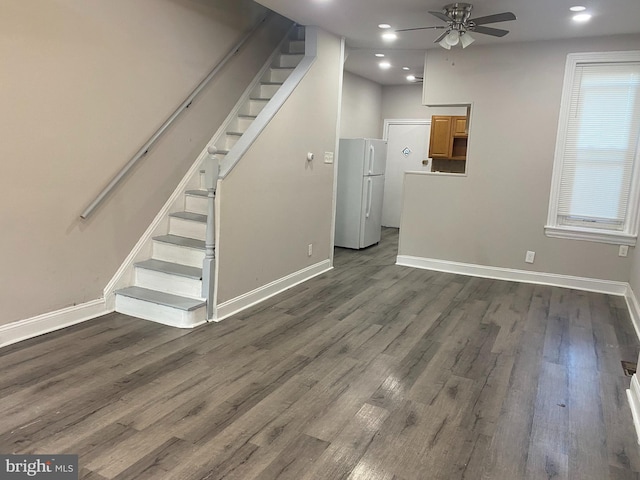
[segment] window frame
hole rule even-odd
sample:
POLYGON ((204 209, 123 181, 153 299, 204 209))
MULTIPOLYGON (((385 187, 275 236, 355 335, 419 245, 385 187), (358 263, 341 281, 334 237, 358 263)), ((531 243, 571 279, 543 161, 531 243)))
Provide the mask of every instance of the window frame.
POLYGON ((556 142, 547 222, 544 228, 546 236, 550 237, 580 240, 621 245, 635 246, 637 238, 639 205, 640 201, 640 144, 636 148, 628 205, 623 228, 619 230, 568 225, 559 223, 558 210, 565 149, 570 110, 571 96, 577 67, 582 64, 595 64, 634 62, 640 62, 640 51, 617 51, 613 52, 572 53, 567 55, 556 142))

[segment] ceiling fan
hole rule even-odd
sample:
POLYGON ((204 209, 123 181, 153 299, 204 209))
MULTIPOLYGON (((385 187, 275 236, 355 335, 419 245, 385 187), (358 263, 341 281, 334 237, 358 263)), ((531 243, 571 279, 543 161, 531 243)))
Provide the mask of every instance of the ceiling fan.
POLYGON ((429 29, 443 29, 446 31, 433 42, 448 50, 459 43, 464 49, 476 40, 469 33, 471 32, 478 33, 498 37, 503 37, 510 31, 484 26, 486 24, 515 20, 516 16, 511 12, 505 12, 471 19, 470 17, 473 5, 468 3, 454 3, 444 6, 442 11, 429 11, 430 14, 447 23, 447 25, 429 26, 395 30, 399 32, 429 29))

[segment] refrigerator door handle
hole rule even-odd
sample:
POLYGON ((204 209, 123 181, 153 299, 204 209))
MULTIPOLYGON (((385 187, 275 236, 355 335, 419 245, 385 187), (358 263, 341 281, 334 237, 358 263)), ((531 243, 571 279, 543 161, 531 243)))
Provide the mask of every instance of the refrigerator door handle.
POLYGON ((367 193, 367 203, 366 218, 370 217, 372 202, 372 179, 368 177, 367 182, 368 180, 367 193))
POLYGON ((374 163, 375 159, 375 148, 373 144, 372 143, 369 147, 369 174, 370 176, 373 172, 374 163))

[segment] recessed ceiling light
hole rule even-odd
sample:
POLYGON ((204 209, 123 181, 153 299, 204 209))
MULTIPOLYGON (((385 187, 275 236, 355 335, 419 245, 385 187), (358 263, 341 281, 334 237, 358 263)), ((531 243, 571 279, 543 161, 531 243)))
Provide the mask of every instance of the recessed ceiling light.
POLYGON ((381 29, 387 29, 391 28, 391 25, 384 23, 382 23, 377 26, 381 29))
POLYGON ((586 7, 582 6, 572 6, 571 8, 570 6, 570 11, 577 12, 581 12, 586 10, 586 7))
POLYGON ((409 75, 405 78, 409 81, 412 82, 414 82, 416 79, 415 75, 409 75))
POLYGON ((579 22, 585 22, 591 19, 591 15, 586 13, 581 13, 576 15, 575 15, 572 17, 574 21, 579 22))
POLYGON ((379 63, 379 67, 382 69, 389 69, 391 66, 392 65, 388 62, 384 61, 379 63))
POLYGON ((410 69, 411 68, 404 66, 406 67, 402 67, 402 70, 409 71, 410 69))
POLYGON ((390 32, 382 35, 383 40, 388 41, 393 41, 397 39, 397 35, 394 33, 390 32))
POLYGON ((380 53, 376 53, 375 56, 379 58, 381 58, 385 57, 385 54, 380 53))

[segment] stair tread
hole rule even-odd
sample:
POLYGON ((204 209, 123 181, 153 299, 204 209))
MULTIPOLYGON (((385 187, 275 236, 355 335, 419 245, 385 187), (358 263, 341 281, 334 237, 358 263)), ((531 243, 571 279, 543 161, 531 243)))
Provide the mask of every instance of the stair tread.
POLYGON ((207 215, 190 212, 182 211, 180 212, 175 212, 170 214, 170 217, 180 218, 186 220, 202 223, 207 223, 207 215))
POLYGON ((205 190, 189 190, 185 192, 188 195, 196 196, 207 197, 208 196, 208 192, 205 190))
POLYGON ((198 280, 202 280, 202 268, 199 268, 181 264, 173 263, 155 259, 149 259, 144 261, 136 263, 134 266, 150 270, 198 280))
POLYGON ((195 249, 204 250, 205 248, 205 242, 201 240, 169 234, 153 237, 153 240, 161 242, 195 249))
POLYGON ((190 298, 135 286, 131 286, 115 291, 116 294, 161 305, 186 311, 192 311, 204 306, 206 302, 200 299, 190 298))

